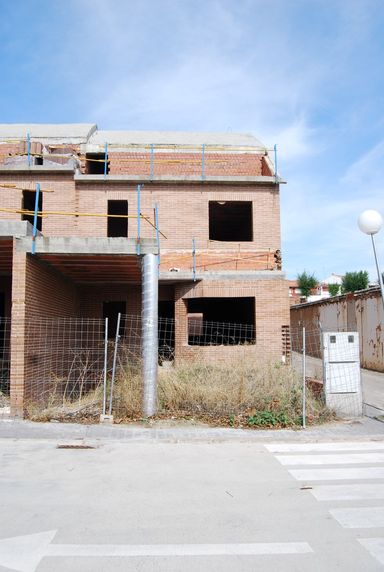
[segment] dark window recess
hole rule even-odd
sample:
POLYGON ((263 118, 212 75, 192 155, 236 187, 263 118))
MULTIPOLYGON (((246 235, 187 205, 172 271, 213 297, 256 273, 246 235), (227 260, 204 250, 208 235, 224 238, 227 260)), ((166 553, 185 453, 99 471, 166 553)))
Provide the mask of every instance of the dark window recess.
POLYGON ((4 292, 0 292, 0 318, 4 318, 5 316, 5 294, 4 292))
MULTIPOLYGON (((86 153, 86 174, 104 174, 105 164, 105 153, 86 153)), ((109 161, 107 155, 107 175, 109 172, 109 161)))
POLYGON ((43 165, 43 158, 42 156, 38 156, 34 158, 34 164, 37 165, 43 165))
POLYGON ((174 301, 159 301, 158 306, 158 349, 159 361, 160 365, 164 361, 169 361, 174 359, 175 337, 175 306, 174 301))
POLYGON ((240 242, 253 241, 252 201, 209 201, 209 240, 240 242))
MULTIPOLYGON (((34 212, 35 209, 36 193, 35 191, 23 191, 22 198, 22 209, 34 212)), ((33 225, 34 219, 34 214, 28 214, 28 215, 22 214, 22 220, 26 220, 33 225)), ((38 210, 41 213, 43 206, 43 196, 41 192, 39 193, 38 210)), ((38 215, 37 220, 37 228, 40 232, 42 229, 42 217, 38 215)))
MULTIPOLYGON (((115 339, 117 326, 118 316, 119 312, 123 317, 126 313, 126 301, 109 301, 103 303, 103 319, 108 318, 108 339, 115 339)), ((124 328, 124 324, 122 318, 120 322, 120 327, 119 334, 123 336, 124 328)))
POLYGON ((222 298, 197 298, 187 300, 188 322, 188 344, 201 346, 222 345, 254 344, 256 342, 255 321, 255 297, 229 298, 222 298))
MULTIPOLYGON (((128 218, 120 218, 108 217, 108 222, 107 237, 128 237, 128 218)), ((128 216, 128 201, 124 200, 109 200, 108 203, 108 215, 120 215, 128 216)))

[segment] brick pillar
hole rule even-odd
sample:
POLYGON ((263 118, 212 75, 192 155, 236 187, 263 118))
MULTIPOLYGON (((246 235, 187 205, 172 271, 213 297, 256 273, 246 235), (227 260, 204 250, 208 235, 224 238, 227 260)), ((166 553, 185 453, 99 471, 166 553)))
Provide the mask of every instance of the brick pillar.
POLYGON ((11 414, 22 418, 24 411, 24 395, 25 361, 25 335, 26 323, 25 318, 26 296, 26 253, 16 251, 16 238, 13 242, 12 291, 11 332, 11 353, 10 386, 11 414))

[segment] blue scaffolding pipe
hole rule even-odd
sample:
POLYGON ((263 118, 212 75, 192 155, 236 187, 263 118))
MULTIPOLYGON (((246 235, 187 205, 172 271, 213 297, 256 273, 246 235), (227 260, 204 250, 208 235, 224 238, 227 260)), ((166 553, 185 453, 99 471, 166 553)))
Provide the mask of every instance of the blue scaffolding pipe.
POLYGON ((205 144, 203 144, 202 147, 202 180, 206 179, 205 178, 205 144))
POLYGON ((161 258, 160 253, 160 241, 159 222, 159 210, 158 205, 156 202, 154 211, 155 219, 156 237, 158 249, 158 267, 160 267, 160 262, 161 258))
POLYGON ((274 155, 275 173, 275 181, 277 184, 278 178, 277 161, 277 144, 275 144, 274 147, 274 155))
POLYGON ((137 256, 141 254, 141 184, 137 185, 137 235, 136 250, 137 256))
POLYGON ((106 141, 105 146, 105 154, 104 173, 104 177, 105 179, 107 175, 108 159, 108 144, 106 141))
POLYGON ((193 238, 192 241, 192 247, 193 265, 193 280, 195 283, 196 279, 196 257, 195 238, 193 238))
POLYGON ((154 175, 154 146, 155 145, 151 144, 150 151, 150 178, 153 179, 154 175))
POLYGON ((36 245, 37 225, 38 211, 39 201, 40 189, 40 185, 38 182, 36 185, 35 204, 34 213, 33 224, 32 245, 32 255, 34 255, 36 250, 36 245))
POLYGON ((30 133, 28 130, 27 135, 27 147, 28 161, 28 165, 31 166, 31 144, 30 137, 30 133))

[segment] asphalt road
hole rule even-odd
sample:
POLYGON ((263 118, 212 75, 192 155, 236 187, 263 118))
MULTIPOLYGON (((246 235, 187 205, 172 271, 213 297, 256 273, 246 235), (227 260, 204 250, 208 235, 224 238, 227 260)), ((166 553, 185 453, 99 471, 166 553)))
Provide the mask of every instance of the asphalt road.
POLYGON ((384 570, 384 424, 377 423, 374 435, 351 436, 337 440, 277 438, 259 442, 239 440, 216 442, 163 442, 150 439, 139 442, 103 438, 91 439, 51 436, 47 438, 0 438, 0 571, 43 572, 193 571, 248 572, 333 571, 366 572, 384 570))

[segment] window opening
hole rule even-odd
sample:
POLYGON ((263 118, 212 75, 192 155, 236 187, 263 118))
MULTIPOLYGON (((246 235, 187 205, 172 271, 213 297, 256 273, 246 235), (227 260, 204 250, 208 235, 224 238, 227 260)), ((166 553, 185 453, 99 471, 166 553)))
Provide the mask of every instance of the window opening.
POLYGON ((250 297, 234 298, 230 297, 216 298, 196 298, 187 300, 188 322, 188 345, 195 345, 203 346, 216 345, 230 345, 253 344, 256 342, 255 322, 255 297, 250 297))
MULTIPOLYGON (((86 153, 86 174, 104 174, 105 164, 105 153, 86 153)), ((109 161, 107 155, 107 175, 109 172, 109 161)))
MULTIPOLYGON (((22 209, 34 212, 35 208, 36 192, 34 191, 23 191, 22 198, 22 209)), ((33 226, 34 218, 34 214, 23 214, 21 219, 30 222, 33 226)), ((38 211, 41 212, 43 207, 43 195, 41 191, 39 194, 38 211)), ((37 230, 42 231, 42 217, 38 215, 37 220, 37 230)))
POLYGON ((209 240, 242 242, 253 240, 252 201, 209 201, 209 240))
MULTIPOLYGON (((108 217, 107 237, 128 237, 128 218, 120 218, 108 217)), ((121 215, 128 216, 128 201, 124 200, 108 200, 108 215, 121 215)))
MULTIPOLYGON (((115 339, 116 335, 117 321, 119 313, 125 316, 126 312, 126 301, 107 301, 103 303, 103 319, 108 318, 108 339, 115 339)), ((124 325, 121 320, 120 325, 120 335, 124 330, 124 325)))

